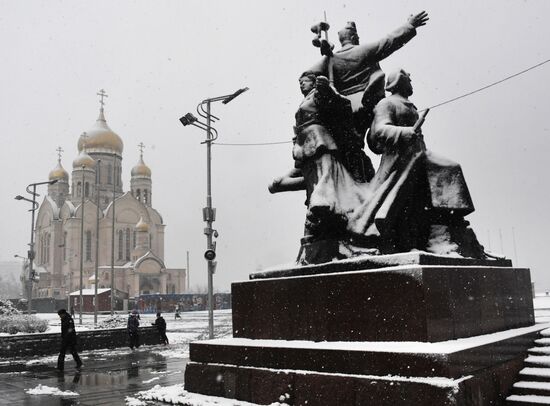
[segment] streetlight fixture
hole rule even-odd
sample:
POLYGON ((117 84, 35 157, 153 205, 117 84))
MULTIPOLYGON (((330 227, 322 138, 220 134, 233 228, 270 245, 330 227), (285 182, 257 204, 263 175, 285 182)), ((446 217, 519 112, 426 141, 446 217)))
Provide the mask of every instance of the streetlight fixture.
POLYGON ((32 199, 27 198, 20 195, 15 196, 15 200, 24 200, 33 204, 32 208, 28 211, 31 211, 31 236, 28 253, 29 267, 29 274, 27 282, 27 297, 28 301, 27 306, 27 311, 30 315, 32 311, 32 291, 33 283, 35 280, 35 273, 33 267, 33 262, 35 257, 34 244, 34 228, 35 212, 39 206, 38 202, 36 202, 36 198, 40 196, 40 195, 36 193, 36 187, 42 185, 48 184, 51 185, 57 183, 57 179, 49 181, 43 182, 32 183, 27 186, 26 190, 32 197, 32 199), (32 191, 30 190, 32 186, 32 191))
POLYGON ((207 205, 203 210, 203 219, 206 223, 206 227, 204 230, 207 240, 207 247, 204 256, 207 261, 208 283, 209 334, 209 339, 214 338, 213 307, 213 276, 217 264, 214 260, 216 257, 216 244, 212 239, 218 237, 218 232, 212 228, 213 222, 215 221, 216 209, 212 207, 211 178, 211 144, 219 137, 216 129, 212 127, 212 121, 216 121, 220 119, 211 113, 211 103, 221 101, 224 105, 249 89, 245 87, 231 94, 212 98, 205 99, 197 105, 197 113, 206 120, 206 124, 190 113, 188 113, 179 119, 183 126, 192 125, 206 132, 207 138, 203 142, 207 148, 207 192, 206 201, 207 205), (215 137, 211 136, 214 132, 215 137))

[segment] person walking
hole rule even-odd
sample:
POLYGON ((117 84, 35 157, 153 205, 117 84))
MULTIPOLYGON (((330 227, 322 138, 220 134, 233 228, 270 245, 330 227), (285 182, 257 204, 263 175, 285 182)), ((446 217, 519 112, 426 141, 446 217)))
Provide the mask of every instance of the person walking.
POLYGON ((179 319, 177 318, 181 319, 180 311, 179 309, 179 305, 176 305, 175 310, 174 320, 179 319))
POLYGON ((83 364, 76 350, 77 338, 73 319, 66 309, 61 309, 57 312, 61 320, 61 339, 62 339, 60 351, 57 364, 57 368, 60 372, 64 370, 64 362, 67 349, 69 350, 76 364, 76 368, 79 369, 83 364))
POLYGON ((166 322, 164 318, 162 317, 160 312, 157 312, 156 317, 156 319, 154 323, 150 323, 154 326, 156 326, 159 333, 161 342, 165 345, 169 344, 168 337, 167 339, 166 332, 166 322))
POLYGON ((138 311, 134 309, 130 314, 128 320, 127 326, 127 330, 129 335, 129 346, 132 350, 139 347, 139 316, 138 311))

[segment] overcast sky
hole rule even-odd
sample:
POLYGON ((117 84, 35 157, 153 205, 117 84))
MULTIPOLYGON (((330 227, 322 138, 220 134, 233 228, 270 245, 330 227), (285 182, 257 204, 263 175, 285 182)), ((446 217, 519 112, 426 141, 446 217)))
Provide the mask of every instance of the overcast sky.
MULTIPOLYGON (((64 148, 62 163, 70 174, 79 135, 93 126, 99 110, 97 91, 103 87, 107 92, 105 111, 108 124, 124 141, 123 165, 125 190, 129 190, 130 170, 139 157, 138 143, 146 144, 144 159, 152 171, 154 205, 166 222, 165 261, 168 267, 186 267, 185 251, 190 251, 191 285, 206 285, 206 263, 202 256, 206 245, 201 209, 205 206, 206 174, 204 132, 192 127, 182 127, 177 119, 206 98, 227 94, 247 85, 251 90, 228 104, 214 104, 220 143, 246 143, 290 141, 295 111, 301 99, 297 80, 300 73, 319 59, 318 49, 312 46, 310 27, 327 13, 332 40, 347 21, 355 20, 362 43, 376 40, 406 21, 407 15, 426 9, 431 19, 412 41, 380 64, 385 72, 402 67, 411 73, 415 92, 411 99, 420 108, 431 106, 498 80, 550 58, 549 0, 421 1, 231 1, 0 1, 0 48, 1 64, 0 111, 2 122, 0 227, 0 260, 12 260, 15 253, 25 255, 29 239, 30 219, 27 203, 13 200, 29 183, 47 180, 48 173, 56 164, 56 147, 64 148)), ((530 267, 538 290, 550 289, 550 273, 547 268, 548 234, 550 228, 547 159, 550 148, 549 63, 496 87, 432 110, 423 128, 428 148, 461 163, 477 211, 468 217, 482 244, 496 252, 502 252, 519 266, 530 267)), ((269 195, 266 184, 292 167, 291 144, 241 147, 217 145, 213 147, 213 205, 217 208, 218 268, 214 283, 217 290, 228 290, 232 281, 241 280, 260 268, 293 261, 297 254, 305 216, 304 192, 269 195)))

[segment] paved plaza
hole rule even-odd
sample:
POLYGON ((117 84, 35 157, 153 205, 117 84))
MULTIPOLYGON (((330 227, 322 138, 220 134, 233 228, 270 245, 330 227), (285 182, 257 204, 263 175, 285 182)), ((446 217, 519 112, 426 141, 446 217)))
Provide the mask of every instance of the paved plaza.
MULTIPOLYGON (((182 313, 182 320, 174 320, 173 315, 165 314, 168 324, 168 336, 171 342, 170 346, 143 346, 135 351, 125 348, 110 350, 95 350, 81 353, 84 365, 81 371, 76 370, 71 355, 67 354, 64 374, 55 369, 57 356, 50 356, 33 359, 19 359, 14 361, 0 360, 0 405, 38 405, 42 406, 59 405, 127 405, 136 404, 149 405, 164 404, 153 401, 139 403, 134 397, 138 392, 150 389, 156 385, 167 386, 183 383, 183 375, 188 358, 188 345, 190 341, 207 338, 208 318, 207 312, 182 313)), ((228 335, 231 327, 231 311, 215 312, 215 330, 217 336, 228 335)), ((142 325, 146 325, 154 319, 154 315, 142 315, 142 325)))

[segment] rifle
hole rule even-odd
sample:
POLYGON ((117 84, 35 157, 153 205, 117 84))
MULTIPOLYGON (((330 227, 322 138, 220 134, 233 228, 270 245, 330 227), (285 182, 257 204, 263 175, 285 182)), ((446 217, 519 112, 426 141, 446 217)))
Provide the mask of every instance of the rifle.
POLYGON ((413 127, 413 131, 416 133, 420 133, 420 129, 424 122, 426 117, 430 110, 428 107, 427 109, 422 112, 413 127))

